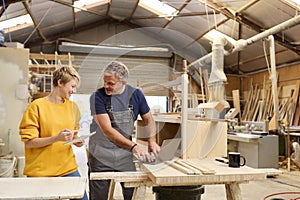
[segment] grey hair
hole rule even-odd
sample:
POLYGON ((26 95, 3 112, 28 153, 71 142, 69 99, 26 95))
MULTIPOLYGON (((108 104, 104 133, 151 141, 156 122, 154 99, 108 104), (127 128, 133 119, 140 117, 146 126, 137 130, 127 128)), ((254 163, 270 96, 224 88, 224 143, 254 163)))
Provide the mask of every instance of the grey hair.
POLYGON ((112 62, 108 65, 104 71, 104 75, 108 75, 112 76, 113 75, 117 75, 121 81, 126 81, 128 78, 129 73, 128 69, 126 65, 122 63, 117 61, 114 61, 112 62))

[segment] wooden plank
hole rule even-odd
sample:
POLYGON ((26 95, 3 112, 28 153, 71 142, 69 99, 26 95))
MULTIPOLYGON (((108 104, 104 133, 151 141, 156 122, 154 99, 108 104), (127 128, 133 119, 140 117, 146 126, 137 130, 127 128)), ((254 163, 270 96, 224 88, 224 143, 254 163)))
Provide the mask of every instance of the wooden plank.
POLYGON ((203 175, 205 174, 195 175, 188 175, 167 165, 163 163, 156 165, 143 164, 145 168, 149 173, 149 177, 155 185, 165 186, 194 185, 223 184, 227 184, 237 182, 245 182, 255 180, 262 180, 266 179, 266 173, 259 170, 260 169, 255 169, 245 166, 238 168, 232 168, 225 164, 215 161, 211 159, 204 159, 202 160, 198 159, 195 166, 205 167, 216 172, 215 174, 211 174, 203 175))
POLYGON ((298 102, 297 107, 295 111, 295 114, 293 124, 294 126, 298 126, 299 125, 300 111, 300 102, 299 104, 298 102))
POLYGON ((148 180, 148 178, 147 173, 143 172, 91 172, 90 175, 90 180, 109 180, 113 179, 117 182, 121 182, 140 181, 148 180))
POLYGON ((174 168, 175 169, 176 169, 188 175, 193 175, 195 174, 194 171, 181 165, 176 163, 172 161, 165 161, 166 164, 174 168))
POLYGON ((253 91, 254 93, 253 89, 252 80, 251 78, 250 90, 246 98, 246 101, 244 111, 242 117, 242 121, 247 121, 250 108, 253 97, 253 91))
POLYGON ((193 166, 187 164, 182 160, 176 160, 175 163, 176 163, 183 166, 188 169, 192 170, 194 172, 192 173, 196 175, 199 174, 197 175, 201 174, 200 170, 198 170, 198 169, 193 167, 193 166))
POLYGON ((271 96, 271 89, 270 87, 266 89, 266 98, 264 104, 265 102, 264 110, 263 108, 262 120, 268 120, 267 117, 268 119, 268 115, 270 115, 269 109, 270 107, 271 101, 272 103, 271 96))
POLYGON ((194 161, 190 160, 183 160, 182 162, 186 163, 187 164, 200 171, 201 171, 201 173, 205 175, 210 174, 214 174, 217 173, 213 170, 207 168, 203 166, 199 165, 199 163, 197 164, 192 162, 194 161))
POLYGON ((233 98, 233 102, 234 108, 236 108, 239 113, 238 114, 238 119, 240 123, 241 119, 241 115, 240 102, 239 90, 233 90, 232 93, 233 98))
POLYGON ((187 120, 187 131, 189 136, 187 139, 187 158, 191 159, 192 158, 212 158, 217 156, 220 157, 227 155, 227 122, 223 122, 217 121, 218 122, 209 121, 187 120))
POLYGON ((252 104, 250 107, 251 107, 249 112, 248 121, 253 121, 253 118, 255 118, 255 112, 257 111, 258 103, 260 96, 260 91, 258 87, 258 85, 256 85, 254 94, 253 98, 254 97, 252 104))

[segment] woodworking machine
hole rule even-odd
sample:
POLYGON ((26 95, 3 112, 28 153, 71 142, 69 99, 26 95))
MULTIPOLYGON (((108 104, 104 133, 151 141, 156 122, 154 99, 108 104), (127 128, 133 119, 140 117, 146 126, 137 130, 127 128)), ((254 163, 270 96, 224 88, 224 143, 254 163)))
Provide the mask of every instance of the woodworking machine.
POLYGON ((240 126, 236 125, 238 124, 229 126, 228 133, 234 134, 235 133, 255 134, 256 135, 268 135, 269 131, 269 122, 267 121, 256 122, 254 121, 243 121, 240 126))

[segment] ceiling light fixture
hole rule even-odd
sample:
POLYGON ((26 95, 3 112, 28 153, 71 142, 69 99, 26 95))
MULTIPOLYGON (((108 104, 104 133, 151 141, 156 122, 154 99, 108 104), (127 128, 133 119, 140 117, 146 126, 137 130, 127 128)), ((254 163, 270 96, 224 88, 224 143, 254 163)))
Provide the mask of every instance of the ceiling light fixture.
POLYGON ((123 46, 112 46, 90 45, 80 44, 68 42, 61 42, 63 43, 59 45, 59 49, 61 52, 82 53, 88 53, 95 54, 119 56, 122 55, 136 56, 155 57, 166 57, 170 58, 172 56, 172 52, 166 47, 145 47, 123 46))
POLYGON ((79 0, 74 2, 75 12, 78 12, 82 10, 86 10, 94 7, 106 4, 110 2, 110 0, 79 0), (76 9, 76 8, 80 8, 81 9, 76 9))
POLYGON ((178 14, 178 10, 177 10, 173 7, 165 3, 158 0, 140 0, 139 2, 139 6, 143 7, 144 9, 148 10, 153 13, 159 16, 164 17, 169 20, 170 20, 175 16, 178 14))
POLYGON ((0 21, 0 29, 3 29, 5 33, 11 32, 28 27, 34 25, 32 19, 29 14, 28 14, 2 21, 0 21))

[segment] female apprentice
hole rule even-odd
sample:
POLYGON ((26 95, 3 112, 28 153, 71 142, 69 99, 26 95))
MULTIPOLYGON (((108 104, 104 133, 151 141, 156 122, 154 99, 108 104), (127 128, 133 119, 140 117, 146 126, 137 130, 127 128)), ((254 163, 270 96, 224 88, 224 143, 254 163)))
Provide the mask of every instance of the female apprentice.
MULTIPOLYGON (((65 145, 64 143, 78 137, 77 132, 73 131, 79 129, 80 112, 76 104, 69 100, 72 94, 75 93, 80 81, 80 77, 76 70, 72 67, 62 67, 54 71, 53 76, 53 89, 48 96, 34 100, 27 108, 24 114, 19 127, 21 139, 25 145, 25 165, 23 173, 28 177, 50 177, 73 176, 80 176, 74 153, 73 152, 71 145, 65 145)), ((83 146, 83 142, 78 142, 73 144, 78 147, 83 146)), ((87 200, 87 194, 85 193, 82 199, 87 200)))

